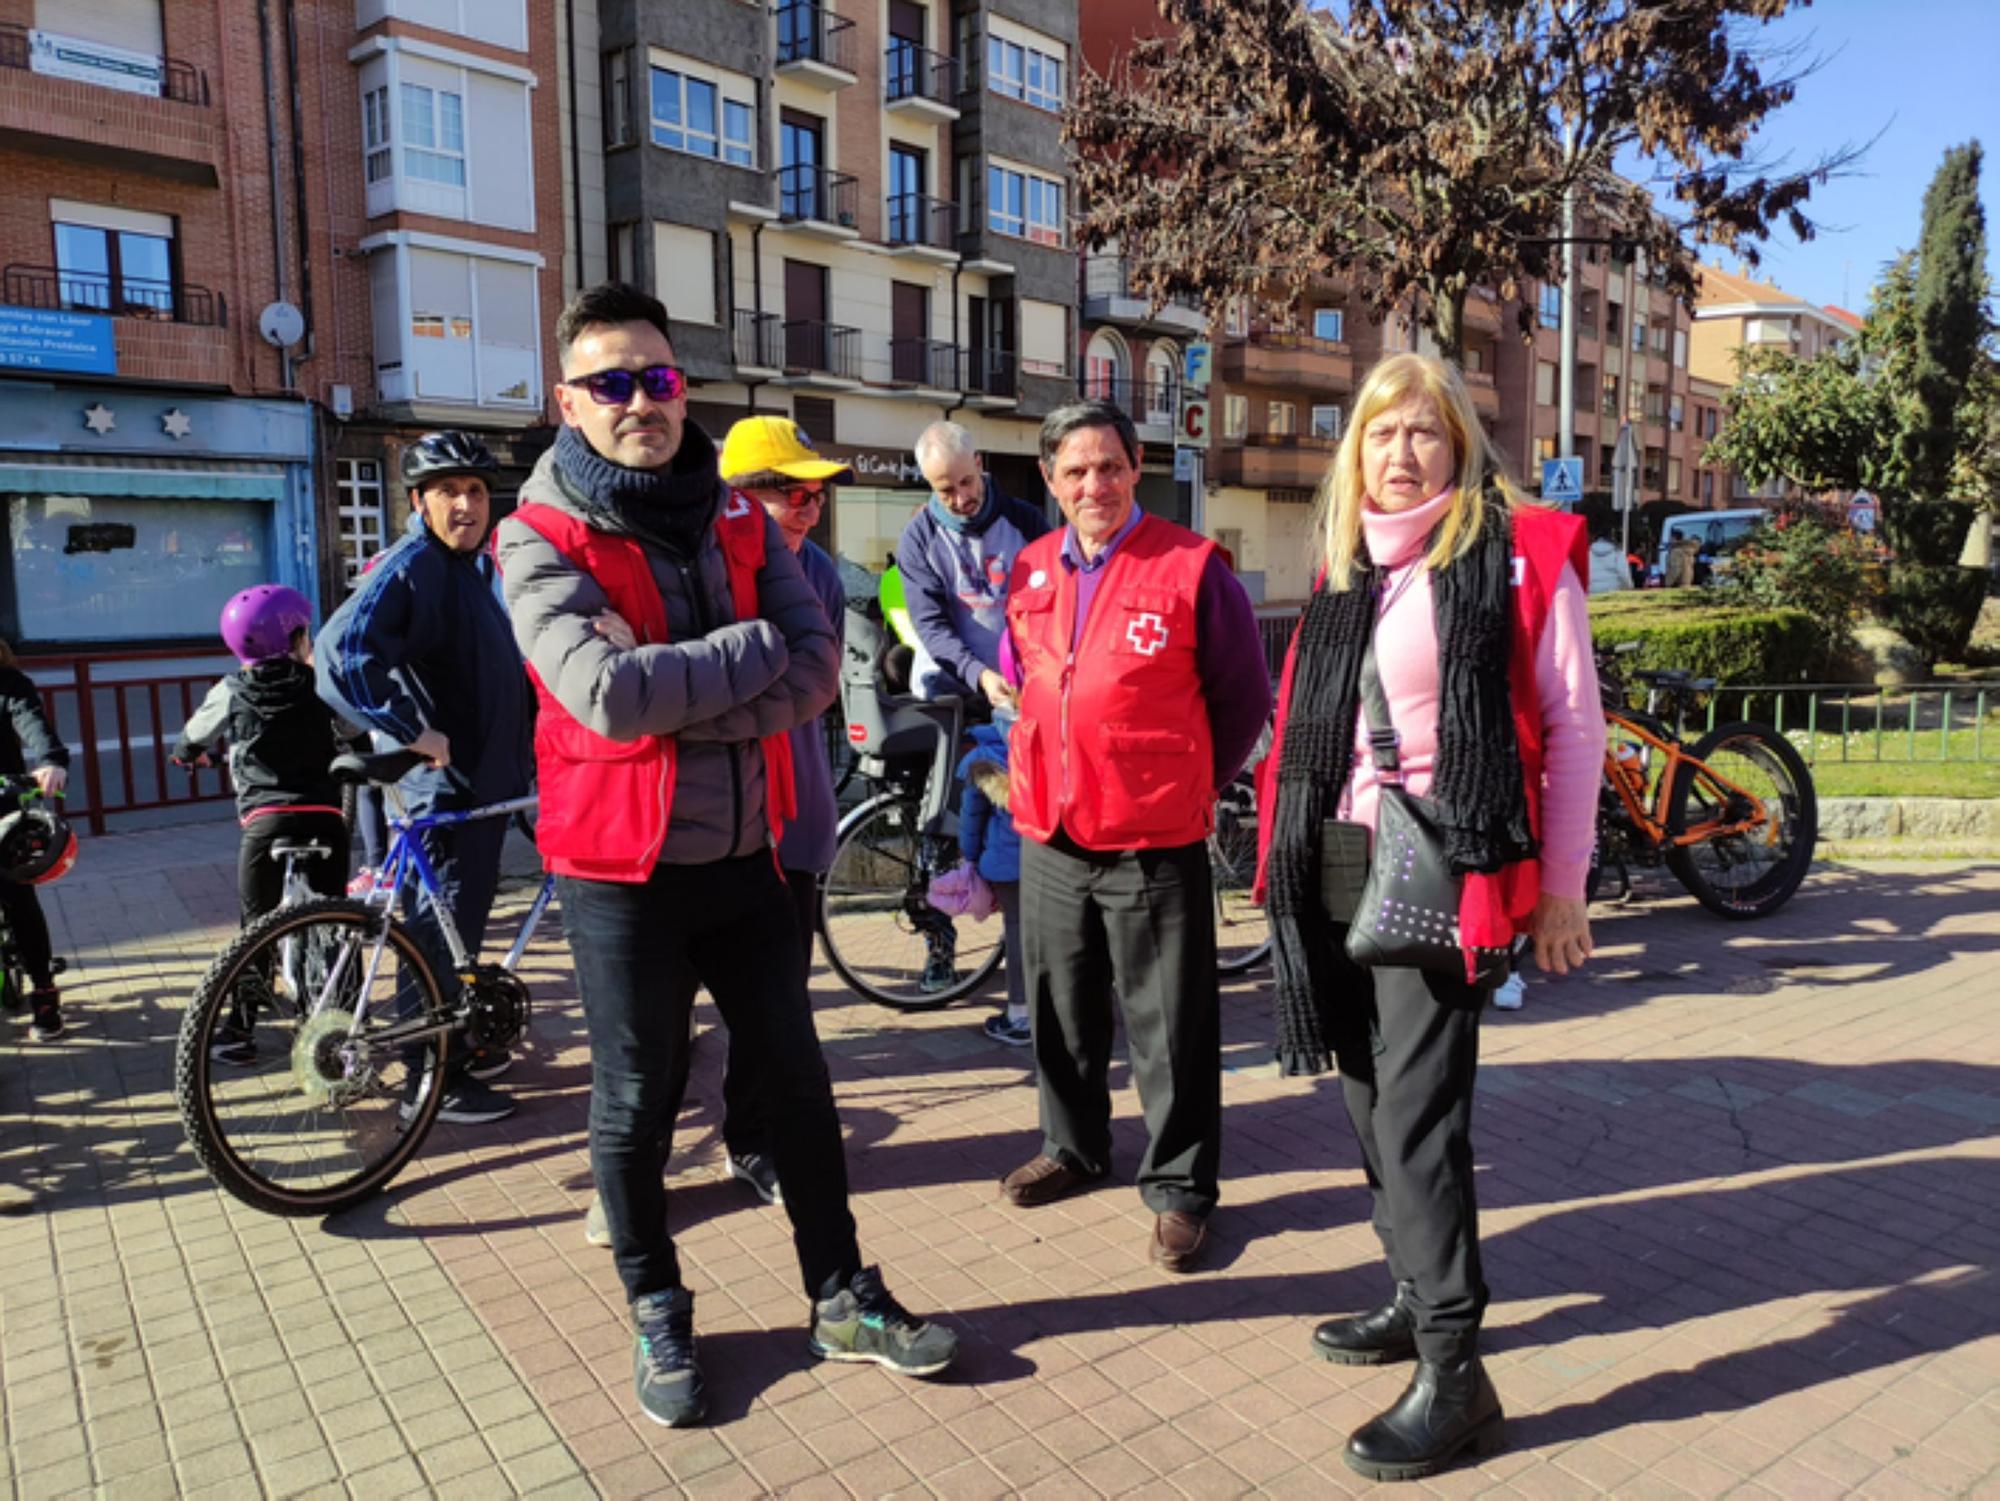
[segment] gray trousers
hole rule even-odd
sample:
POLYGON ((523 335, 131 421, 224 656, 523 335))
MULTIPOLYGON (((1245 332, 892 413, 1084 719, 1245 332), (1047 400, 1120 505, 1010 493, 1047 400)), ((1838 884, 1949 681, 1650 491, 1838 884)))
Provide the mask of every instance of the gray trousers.
POLYGON ((1136 1178, 1142 1199, 1157 1213, 1180 1211, 1205 1216, 1217 1203, 1221 1108, 1219 1005, 1211 873, 1203 843, 1159 850, 1104 852, 1082 850, 1059 831, 1051 844, 1023 840, 1021 898, 1023 964, 1038 1068, 1041 1123, 1046 1154, 1086 1173, 1110 1170, 1111 1108, 1108 1078, 1112 1052, 1114 987, 1127 1038, 1130 1065, 1150 1138, 1136 1178))

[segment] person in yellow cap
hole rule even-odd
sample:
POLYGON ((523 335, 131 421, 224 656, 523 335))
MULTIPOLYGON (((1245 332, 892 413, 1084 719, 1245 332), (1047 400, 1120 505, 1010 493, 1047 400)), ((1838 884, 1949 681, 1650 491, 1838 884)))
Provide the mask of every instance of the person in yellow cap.
MULTIPOLYGON (((726 435, 719 462, 721 477, 734 493, 757 503, 771 519, 821 603, 836 638, 841 634, 846 594, 831 556, 808 536, 831 502, 831 484, 853 480, 851 468, 818 455, 805 431, 787 416, 755 416, 736 422, 726 435)), ((807 971, 811 966, 820 881, 832 862, 838 816, 823 716, 797 725, 790 733, 796 806, 780 840, 779 863, 792 900, 807 971)), ((769 1122, 753 1053, 737 1050, 733 1032, 724 1074, 723 1136, 730 1173, 751 1185, 767 1203, 782 1202, 770 1149, 769 1122)))

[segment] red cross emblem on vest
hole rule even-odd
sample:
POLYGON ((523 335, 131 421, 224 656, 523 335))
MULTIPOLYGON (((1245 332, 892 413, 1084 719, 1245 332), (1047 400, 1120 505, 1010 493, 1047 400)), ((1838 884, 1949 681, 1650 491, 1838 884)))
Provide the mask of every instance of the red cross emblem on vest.
POLYGON ((1148 656, 1156 654, 1167 642, 1169 632, 1158 614, 1148 612, 1134 617, 1128 624, 1126 635, 1138 654, 1148 656))

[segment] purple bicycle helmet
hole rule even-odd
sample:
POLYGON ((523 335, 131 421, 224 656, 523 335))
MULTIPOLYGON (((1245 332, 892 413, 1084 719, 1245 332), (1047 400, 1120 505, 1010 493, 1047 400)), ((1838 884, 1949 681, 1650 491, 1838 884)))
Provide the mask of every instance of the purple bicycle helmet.
POLYGON ((230 651, 246 666, 287 655, 295 631, 312 626, 312 608, 304 596, 286 585, 264 584, 241 591, 226 604, 220 622, 221 634, 230 651))

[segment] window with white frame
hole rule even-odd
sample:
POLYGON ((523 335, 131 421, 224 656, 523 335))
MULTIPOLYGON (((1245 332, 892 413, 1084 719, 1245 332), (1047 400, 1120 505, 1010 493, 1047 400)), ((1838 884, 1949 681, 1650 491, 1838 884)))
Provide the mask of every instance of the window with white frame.
POLYGON ((651 69, 651 138, 656 145, 745 167, 755 166, 754 123, 754 88, 747 79, 707 77, 686 68, 655 62, 651 69))
POLYGON ((1066 243, 1066 231, 1063 205, 1064 185, 1061 181, 1007 165, 989 162, 987 172, 988 227, 992 232, 1059 247, 1066 243))
POLYGON ((1313 334, 1315 338, 1330 342, 1342 342, 1344 338, 1344 314, 1342 309, 1321 307, 1314 310, 1313 319, 1313 334))
POLYGON ((401 86, 404 144, 404 171, 412 178, 453 187, 466 186, 464 104, 463 95, 405 81, 401 86))
POLYGON ((1290 436, 1296 434, 1296 409, 1294 403, 1287 401, 1270 401, 1267 405, 1267 433, 1273 436, 1290 436))
POLYGON ((367 90, 363 95, 364 118, 365 181, 372 184, 387 178, 393 173, 393 139, 387 86, 367 90))
POLYGON ((1064 60, 1060 51, 1051 51, 996 27, 988 37, 986 47, 987 83, 992 92, 1053 112, 1062 109, 1064 60))
POLYGON ((1315 404, 1311 410, 1312 435, 1316 438, 1338 441, 1342 434, 1343 410, 1339 404, 1315 404))
POLYGON ((340 459, 334 463, 345 588, 353 591, 370 561, 387 548, 387 529, 381 464, 371 459, 340 459))
POLYGON ((1247 434, 1249 405, 1247 397, 1235 394, 1229 394, 1224 396, 1223 409, 1223 436, 1227 439, 1240 440, 1247 434))

